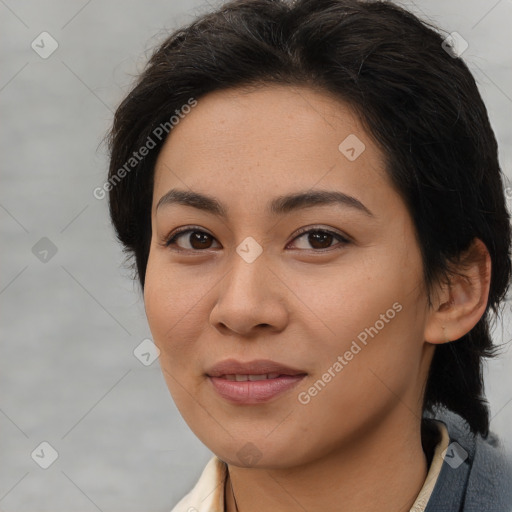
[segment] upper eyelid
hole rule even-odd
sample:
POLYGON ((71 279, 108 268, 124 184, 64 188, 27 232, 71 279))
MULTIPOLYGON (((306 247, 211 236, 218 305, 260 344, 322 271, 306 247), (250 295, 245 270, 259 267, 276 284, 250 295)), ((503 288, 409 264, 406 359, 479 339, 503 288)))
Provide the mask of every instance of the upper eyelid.
POLYGON ((187 233, 195 232, 199 232, 204 233, 210 236, 216 240, 216 237, 207 231, 202 228, 197 227, 193 226, 185 226, 181 228, 178 228, 164 238, 163 242, 165 246, 169 246, 172 240, 174 240, 178 237, 187 233))
POLYGON ((342 232, 339 232, 333 228, 324 228, 320 226, 312 226, 308 227, 300 228, 298 232, 295 234, 294 239, 298 237, 313 231, 317 231, 329 233, 342 238, 348 241, 352 240, 348 235, 342 232))

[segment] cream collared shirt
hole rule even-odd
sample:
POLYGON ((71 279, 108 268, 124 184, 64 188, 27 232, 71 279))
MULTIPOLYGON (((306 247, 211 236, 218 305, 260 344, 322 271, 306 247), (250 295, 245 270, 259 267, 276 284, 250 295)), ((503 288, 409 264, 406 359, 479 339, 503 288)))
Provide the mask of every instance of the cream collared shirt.
MULTIPOLYGON (((194 488, 173 508, 171 512, 225 512, 224 493, 224 485, 226 477, 226 464, 215 455, 208 462, 194 488)), ((443 423, 436 421, 440 432, 441 438, 435 449, 432 461, 424 483, 414 503, 409 512, 424 512, 442 467, 443 461, 443 455, 449 444, 449 435, 446 427, 443 423)))

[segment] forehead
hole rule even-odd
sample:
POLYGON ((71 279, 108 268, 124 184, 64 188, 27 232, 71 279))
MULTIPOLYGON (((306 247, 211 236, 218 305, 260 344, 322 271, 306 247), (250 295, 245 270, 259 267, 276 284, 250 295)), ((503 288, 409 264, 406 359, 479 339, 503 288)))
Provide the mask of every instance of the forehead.
POLYGON ((377 194, 382 194, 383 187, 392 188, 384 167, 382 154, 349 105, 325 93, 305 87, 273 85, 256 88, 232 89, 210 93, 199 99, 197 105, 174 126, 158 157, 155 170, 154 205, 167 190, 177 185, 204 192, 213 191, 228 193, 226 200, 235 200, 231 192, 248 196, 285 194, 291 190, 316 187, 341 189, 348 194, 363 194, 370 200, 377 194))

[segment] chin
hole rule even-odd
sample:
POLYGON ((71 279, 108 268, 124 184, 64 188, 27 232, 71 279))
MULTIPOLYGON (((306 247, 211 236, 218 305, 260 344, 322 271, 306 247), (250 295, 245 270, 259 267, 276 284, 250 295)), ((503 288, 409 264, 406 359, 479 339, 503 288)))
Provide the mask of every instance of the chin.
POLYGON ((307 454, 302 451, 299 452, 296 447, 289 442, 284 445, 269 442, 265 437, 259 438, 255 436, 250 441, 247 437, 243 440, 236 440, 231 438, 227 441, 227 445, 211 444, 207 447, 219 458, 230 465, 242 468, 283 469, 303 464, 307 458, 307 454))

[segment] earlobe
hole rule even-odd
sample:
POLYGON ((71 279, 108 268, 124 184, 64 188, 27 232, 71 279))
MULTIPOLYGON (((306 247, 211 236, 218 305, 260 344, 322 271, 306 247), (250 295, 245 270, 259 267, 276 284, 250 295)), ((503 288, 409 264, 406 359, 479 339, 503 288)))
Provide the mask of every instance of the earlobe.
POLYGON ((447 333, 446 332, 446 326, 443 325, 442 328, 443 330, 444 342, 447 343, 451 341, 447 333))
POLYGON ((438 301, 432 306, 427 319, 424 338, 426 342, 434 344, 442 344, 459 339, 470 331, 478 322, 485 312, 489 293, 491 273, 491 260, 486 245, 479 239, 475 238, 467 251, 461 255, 457 264, 452 264, 449 282, 438 285, 437 291, 438 301))

